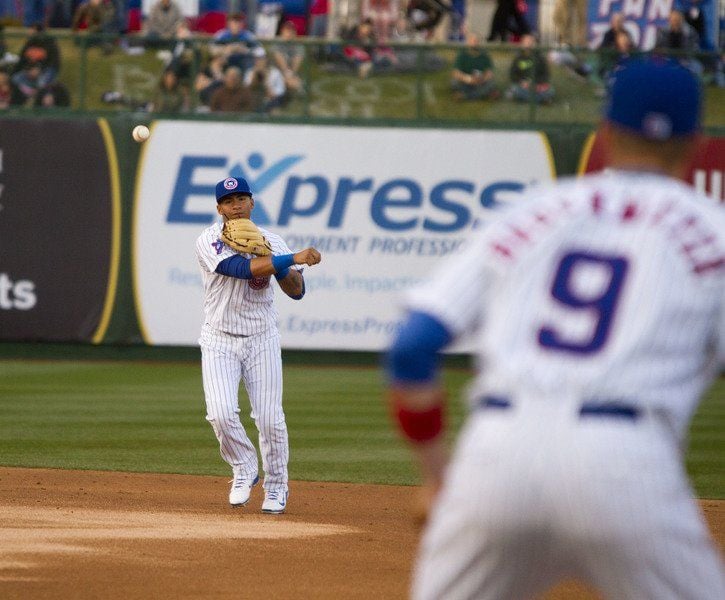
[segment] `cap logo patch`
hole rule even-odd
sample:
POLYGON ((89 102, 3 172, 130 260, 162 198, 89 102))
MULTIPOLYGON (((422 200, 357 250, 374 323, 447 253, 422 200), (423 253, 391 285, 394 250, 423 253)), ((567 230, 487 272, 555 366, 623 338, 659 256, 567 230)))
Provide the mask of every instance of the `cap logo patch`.
POLYGON ((231 178, 226 178, 223 183, 224 188, 228 190, 232 190, 236 188, 237 188, 238 184, 237 180, 234 178, 229 177, 231 178))
POLYGON ((643 119, 642 124, 642 129, 645 137, 655 140, 666 140, 670 138, 672 134, 673 126, 672 121, 669 116, 662 113, 647 113, 643 119))

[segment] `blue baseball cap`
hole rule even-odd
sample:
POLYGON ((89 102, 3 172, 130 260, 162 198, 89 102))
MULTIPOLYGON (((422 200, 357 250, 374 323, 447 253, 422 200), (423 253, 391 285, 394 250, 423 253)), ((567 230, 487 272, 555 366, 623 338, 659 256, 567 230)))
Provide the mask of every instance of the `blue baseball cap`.
POLYGON ((662 58, 631 59, 615 72, 610 94, 605 109, 605 119, 612 124, 622 127, 646 139, 654 141, 665 141, 675 137, 692 135, 700 129, 700 115, 702 104, 700 84, 692 72, 676 61, 662 58))
POLYGON ((244 194, 253 195, 248 183, 244 178, 228 177, 216 184, 216 200, 218 202, 226 196, 239 193, 244 194))

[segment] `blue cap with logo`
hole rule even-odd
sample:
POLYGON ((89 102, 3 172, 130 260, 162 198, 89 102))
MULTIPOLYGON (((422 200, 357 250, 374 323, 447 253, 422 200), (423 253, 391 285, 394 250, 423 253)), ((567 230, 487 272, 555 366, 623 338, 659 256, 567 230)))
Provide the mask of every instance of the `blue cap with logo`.
POLYGON ((216 200, 218 202, 226 196, 233 194, 247 194, 252 197, 252 192, 246 180, 242 178, 228 177, 216 184, 216 200))
POLYGON ((675 137, 692 135, 700 129, 700 116, 702 101, 700 85, 693 73, 676 61, 662 58, 651 58, 647 59, 631 59, 615 72, 613 82, 605 111, 605 117, 607 121, 652 141, 665 141, 675 137))

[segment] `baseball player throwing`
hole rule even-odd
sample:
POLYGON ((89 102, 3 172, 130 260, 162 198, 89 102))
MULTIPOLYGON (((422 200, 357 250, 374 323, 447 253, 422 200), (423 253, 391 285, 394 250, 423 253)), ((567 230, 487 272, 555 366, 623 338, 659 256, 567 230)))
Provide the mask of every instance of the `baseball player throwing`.
POLYGON ((282 403, 282 368, 277 316, 270 279, 274 275, 281 289, 292 298, 298 300, 304 296, 305 288, 300 265, 317 265, 322 257, 314 247, 293 254, 280 236, 255 226, 248 221, 254 206, 253 194, 245 179, 228 177, 216 185, 217 210, 223 221, 206 228, 196 240, 196 253, 203 276, 205 321, 199 342, 202 354, 202 370, 207 416, 219 442, 221 455, 234 471, 228 500, 232 506, 244 506, 249 500, 252 488, 259 480, 257 452, 240 422, 238 395, 240 381, 244 382, 251 406, 251 415, 257 427, 264 472, 265 497, 261 512, 276 514, 285 512, 288 496, 288 435, 282 403), (227 234, 228 225, 243 222, 248 236, 256 236, 255 240, 241 240, 240 251, 235 250, 228 244, 237 245, 227 234))
POLYGON ((674 178, 681 177, 696 146, 701 98, 698 83, 688 70, 672 62, 644 60, 628 63, 616 75, 601 131, 607 143, 612 171, 529 191, 528 198, 504 211, 472 238, 463 254, 446 263, 430 281, 407 298, 408 315, 388 354, 389 391, 399 426, 416 451, 432 507, 414 574, 414 598, 532 598, 566 576, 586 581, 611 599, 694 600, 725 598, 723 563, 710 537, 683 469, 682 452, 688 423, 702 393, 725 363, 725 215, 722 208, 674 178), (439 379, 435 354, 451 341, 473 331, 479 372, 470 388, 471 413, 448 466, 441 434, 444 391, 439 379))

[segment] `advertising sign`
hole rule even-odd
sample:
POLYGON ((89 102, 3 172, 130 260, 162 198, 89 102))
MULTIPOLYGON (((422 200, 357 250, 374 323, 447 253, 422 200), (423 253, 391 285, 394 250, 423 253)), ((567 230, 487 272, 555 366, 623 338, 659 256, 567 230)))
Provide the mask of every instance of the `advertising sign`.
POLYGON ((0 130, 0 340, 100 341, 108 324, 115 294, 120 228, 120 211, 114 149, 106 123, 92 120, 67 120, 24 119, 3 121, 0 130))
MULTIPOLYGON (((725 137, 709 137, 704 141, 694 159, 685 179, 700 192, 710 197, 715 201, 725 203, 725 188, 723 184, 723 178, 725 174, 725 137)), ((600 171, 606 166, 602 143, 600 138, 593 133, 584 148, 580 163, 579 173, 586 173, 600 171)))
POLYGON ((230 175, 246 178, 255 194, 254 222, 282 236, 294 252, 313 245, 323 254, 322 264, 305 270, 307 295, 297 302, 276 291, 283 347, 291 348, 380 350, 397 325, 399 299, 403 292, 423 279, 440 259, 460 249, 468 235, 498 203, 514 200, 529 184, 554 178, 548 140, 538 133, 296 126, 159 121, 153 128, 151 138, 144 146, 137 191, 133 246, 137 310, 144 339, 150 344, 195 345, 203 321, 201 277, 194 250, 196 237, 217 218, 214 188, 216 182, 230 175))

